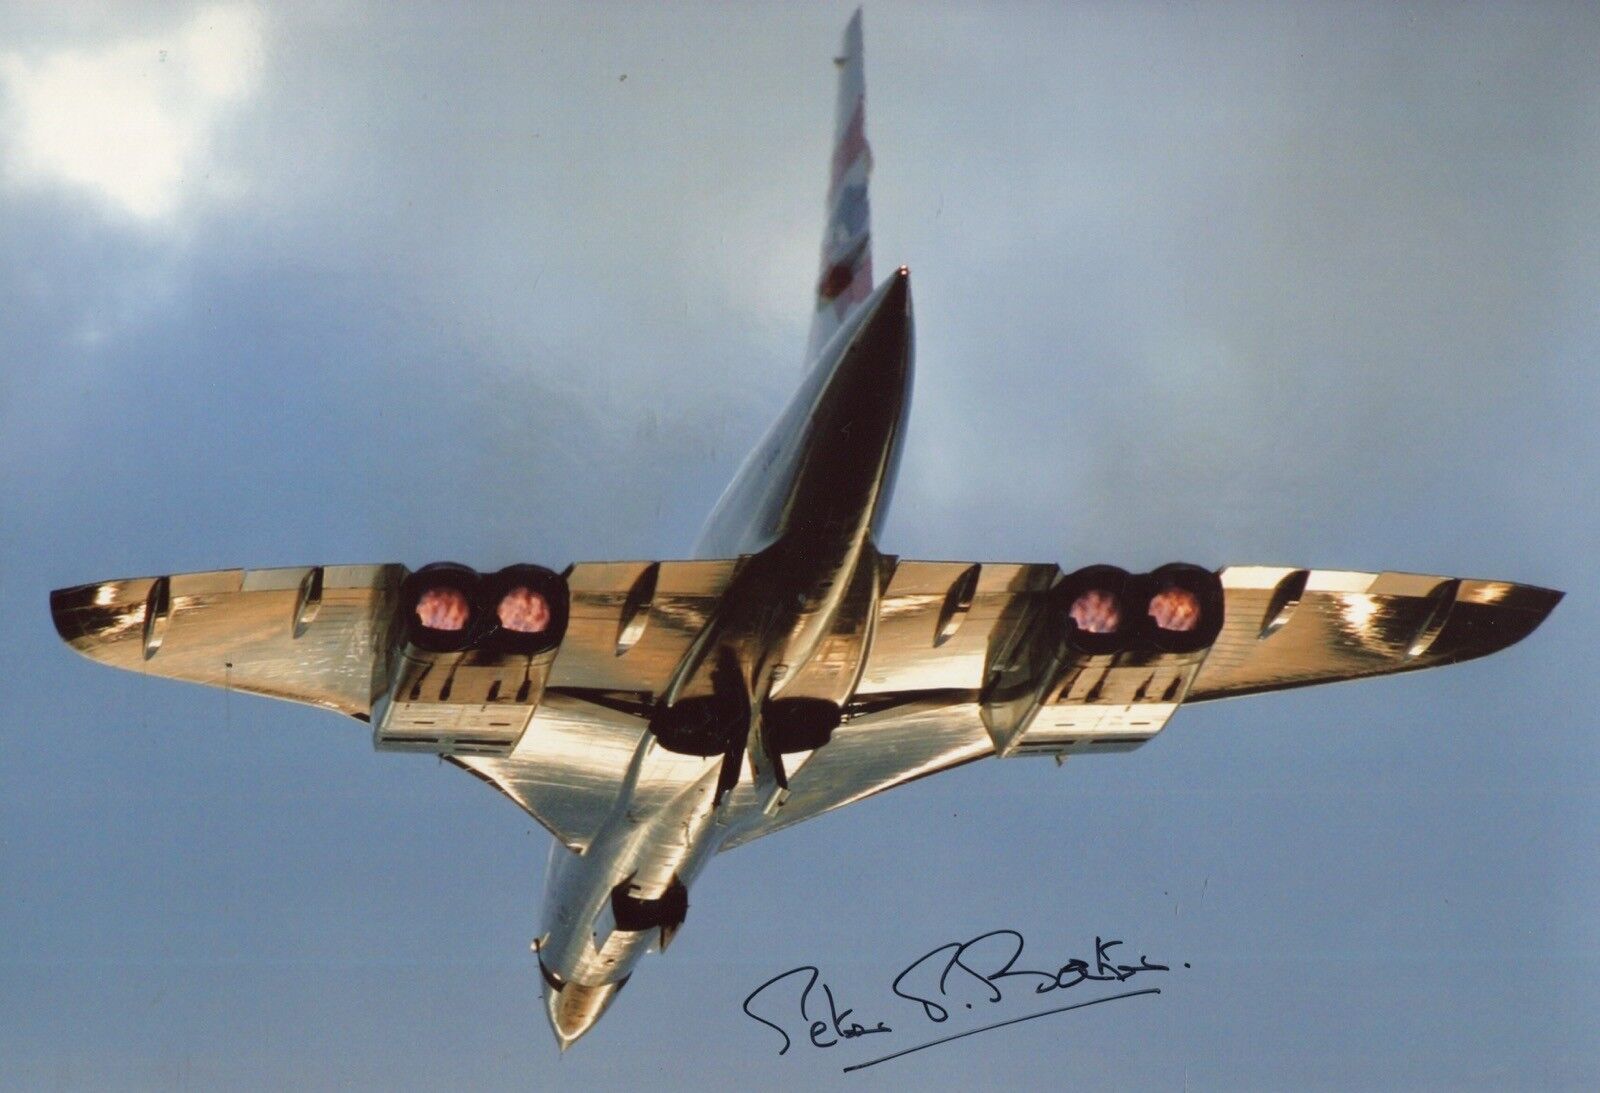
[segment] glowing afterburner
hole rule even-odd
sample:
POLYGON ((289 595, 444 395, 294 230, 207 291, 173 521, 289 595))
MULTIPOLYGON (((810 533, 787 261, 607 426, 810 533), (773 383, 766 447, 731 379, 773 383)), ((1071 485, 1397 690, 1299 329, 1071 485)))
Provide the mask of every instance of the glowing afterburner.
POLYGON ((462 630, 468 623, 471 611, 467 596, 459 589, 448 586, 434 586, 423 591, 416 601, 415 613, 420 624, 428 629, 453 632, 462 630))
POLYGON ((543 633, 548 627, 553 616, 549 604, 543 595, 525 586, 518 586, 505 593, 498 606, 497 613, 500 624, 503 628, 521 633, 543 633))
POLYGON ((1115 594, 1103 589, 1089 589, 1077 596, 1069 610, 1070 616, 1081 631, 1096 634, 1115 633, 1121 621, 1121 607, 1119 599, 1115 594))
POLYGON ((1199 597, 1189 589, 1173 585, 1161 589, 1150 600, 1148 610, 1149 617, 1163 630, 1175 632, 1188 632, 1194 630, 1200 621, 1202 612, 1199 597))

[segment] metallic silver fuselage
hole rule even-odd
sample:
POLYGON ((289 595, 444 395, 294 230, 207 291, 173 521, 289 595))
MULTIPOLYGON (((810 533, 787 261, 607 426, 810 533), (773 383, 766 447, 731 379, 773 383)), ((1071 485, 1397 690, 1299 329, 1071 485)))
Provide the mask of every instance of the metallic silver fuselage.
MULTIPOLYGON (((717 654, 736 658, 753 712, 747 754, 754 793, 718 794, 718 768, 712 765, 666 808, 636 816, 627 782, 598 835, 582 855, 556 846, 547 877, 543 933, 538 944, 551 1023, 564 1047, 596 1022, 639 958, 659 938, 655 931, 611 929, 611 894, 623 882, 646 898, 657 898, 674 882, 689 885, 725 839, 758 820, 782 798, 772 758, 765 754, 757 722, 763 701, 786 694, 845 608, 871 619, 877 603, 847 603, 851 597, 875 600, 880 590, 875 537, 884 519, 903 440, 912 379, 912 330, 908 274, 902 267, 877 289, 826 347, 785 411, 750 454, 706 522, 695 549, 696 556, 743 560, 720 610, 679 667, 672 695, 702 687, 717 654)), ((634 760, 636 770, 656 744, 647 733, 634 760)), ((848 694, 824 696, 842 702, 848 694)))

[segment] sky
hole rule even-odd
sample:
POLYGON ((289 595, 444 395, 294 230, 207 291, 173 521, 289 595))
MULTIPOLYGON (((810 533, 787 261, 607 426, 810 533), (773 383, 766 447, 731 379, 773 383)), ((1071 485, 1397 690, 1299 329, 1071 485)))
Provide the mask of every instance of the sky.
POLYGON ((822 219, 837 40, 852 7, 381 4, 0 6, 0 603, 0 737, 0 1086, 22 1088, 978 1087, 993 1084, 1165 1089, 1592 1088, 1600 1084, 1600 749, 1585 688, 1599 636, 1594 571, 1600 394, 1600 14, 1584 4, 867 6, 865 26, 876 267, 911 266, 917 330, 916 396, 885 549, 910 558, 1386 569, 1514 580, 1567 590, 1560 609, 1522 645, 1465 667, 1186 709, 1134 754, 976 763, 811 821, 713 861, 670 952, 648 959, 593 1034, 559 1057, 541 1010, 532 939, 550 839, 504 798, 428 757, 374 754, 365 728, 322 711, 104 670, 61 647, 48 618, 49 589, 115 577, 246 566, 454 559, 476 566, 686 556, 705 512, 798 380, 822 219), (739 1011, 748 992, 789 967, 817 964, 845 1006, 904 1028, 896 1047, 941 1035, 889 992, 894 974, 937 944, 1016 929, 1042 963, 1092 955, 1097 934, 1174 966, 1159 994, 1027 1022, 848 1074, 876 1045, 790 1049, 739 1011))

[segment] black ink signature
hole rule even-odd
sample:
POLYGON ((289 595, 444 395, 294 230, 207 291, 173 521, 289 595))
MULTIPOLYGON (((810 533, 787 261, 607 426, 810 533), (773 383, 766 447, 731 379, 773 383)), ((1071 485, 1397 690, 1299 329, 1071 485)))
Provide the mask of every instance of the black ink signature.
POLYGON ((994 1030, 1058 1014, 1120 1000, 1149 995, 1160 995, 1160 989, 1152 987, 1123 992, 1089 999, 1018 1017, 1000 1021, 949 1035, 908 1048, 844 1067, 843 1072, 847 1073, 864 1069, 934 1047, 994 1030))
MULTIPOLYGON (((894 995, 920 1006, 925 1017, 938 1024, 946 1021, 957 1004, 971 1011, 975 1002, 994 1004, 1004 999, 1003 987, 1030 987, 1029 994, 1038 995, 1072 988, 1086 982, 1122 983, 1141 973, 1170 971, 1169 966, 1153 962, 1141 954, 1137 963, 1122 963, 1111 952, 1124 942, 1096 936, 1093 960, 1072 958, 1051 971, 1016 967, 1026 943, 1021 932, 1002 928, 965 941, 944 944, 919 957, 896 976, 891 986, 894 995)), ((855 1011, 852 1007, 839 1012, 831 987, 822 981, 819 967, 805 964, 768 979, 745 998, 742 1009, 752 1019, 776 1031, 784 1040, 777 1054, 786 1054, 794 1042, 778 1014, 787 1004, 790 1015, 797 1010, 812 1046, 829 1049, 846 1040, 893 1031, 882 1020, 871 1026, 848 1020, 855 1011), (819 983, 827 1005, 826 1021, 812 1012, 812 996, 819 983)), ((973 1029, 845 1068, 852 1071, 929 1047, 1023 1021, 1123 998, 1160 993, 1159 989, 1147 988, 1083 1001, 973 1029)))
POLYGON ((843 1023, 854 1011, 852 1007, 838 1012, 831 988, 824 983, 822 989, 827 1001, 830 1021, 813 1020, 808 1009, 809 998, 820 977, 820 969, 815 966, 806 965, 785 972, 763 983, 744 1000, 743 1011, 755 1020, 773 1029, 783 1036, 784 1043, 777 1054, 785 1054, 791 1045, 791 1038, 781 1025, 754 1012, 750 1006, 759 996, 781 982, 795 976, 806 975, 805 985, 799 996, 799 1011, 801 1019, 809 1022, 808 1032, 811 1043, 818 1048, 834 1047, 841 1041, 872 1034, 892 1032, 882 1021, 869 1028, 857 1022, 843 1023), (834 1038, 826 1039, 831 1028, 834 1038))
POLYGON ((1005 928, 984 934, 969 941, 945 943, 916 960, 893 980, 893 994, 922 1005, 925 1016, 937 1023, 949 1019, 949 1010, 934 998, 961 1000, 967 1009, 972 1009, 971 996, 993 1004, 1002 1001, 1001 981, 1019 980, 1031 984, 1035 995, 1073 987, 1085 982, 1123 982, 1142 972, 1171 970, 1165 965, 1152 963, 1143 955, 1137 964, 1116 963, 1108 951, 1123 942, 1096 937, 1094 962, 1073 958, 1052 971, 1014 968, 1025 944, 1022 933, 1005 928), (913 993, 919 977, 937 973, 936 983, 913 993))

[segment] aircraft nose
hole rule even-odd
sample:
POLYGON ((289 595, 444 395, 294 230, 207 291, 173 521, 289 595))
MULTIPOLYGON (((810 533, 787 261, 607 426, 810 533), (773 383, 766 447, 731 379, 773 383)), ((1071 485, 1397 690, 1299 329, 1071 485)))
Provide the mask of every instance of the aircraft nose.
POLYGON ((902 415, 909 397, 912 360, 912 308, 908 269, 902 266, 886 279, 862 305, 847 347, 836 362, 829 383, 830 394, 848 404, 853 412, 872 407, 888 408, 898 417, 902 415))
POLYGON ((911 318, 911 301, 908 266, 900 266, 875 292, 876 299, 869 298, 863 308, 870 314, 866 325, 887 327, 902 340, 907 336, 911 318))
POLYGON ((597 1023, 626 980, 593 986, 577 983, 553 984, 547 980, 543 988, 546 1011, 559 1047, 563 1052, 597 1023))

